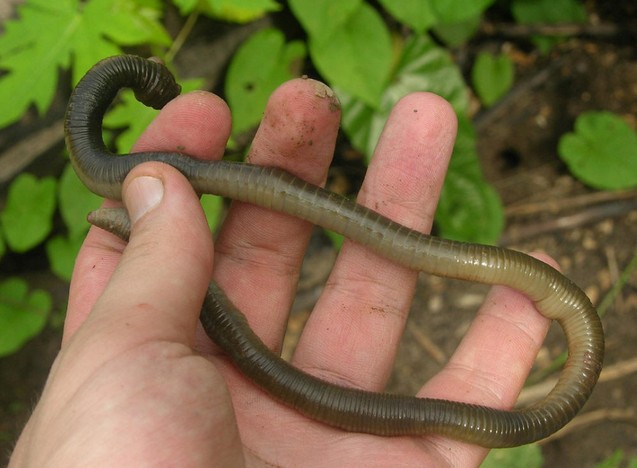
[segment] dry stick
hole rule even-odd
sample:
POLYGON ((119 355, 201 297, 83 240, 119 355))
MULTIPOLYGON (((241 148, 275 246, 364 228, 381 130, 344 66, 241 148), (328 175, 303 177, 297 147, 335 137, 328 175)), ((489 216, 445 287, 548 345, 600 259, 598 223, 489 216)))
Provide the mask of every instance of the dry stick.
POLYGON ((585 413, 576 417, 567 425, 557 432, 546 438, 538 442, 541 445, 547 444, 563 437, 576 430, 582 429, 584 427, 602 421, 620 421, 635 424, 637 419, 633 408, 611 409, 604 408, 585 413))
POLYGON ((624 200, 634 200, 637 196, 637 190, 625 190, 621 191, 598 191, 575 196, 567 198, 561 198, 550 200, 544 200, 537 202, 519 203, 505 207, 505 216, 515 216, 534 215, 540 213, 546 213, 547 211, 558 212, 562 210, 586 207, 600 203, 624 200))
MULTIPOLYGON (((605 366, 597 383, 608 382, 622 378, 637 372, 637 356, 606 367, 605 366)), ((557 381, 557 378, 550 378, 538 384, 524 388, 519 397, 516 406, 525 407, 548 393, 557 381)))
POLYGON ((632 199, 603 204, 603 205, 592 206, 575 214, 561 217, 525 227, 517 231, 511 230, 503 235, 500 240, 501 245, 508 246, 539 235, 562 230, 571 229, 604 219, 623 215, 637 208, 637 200, 632 199))
POLYGON ((34 161, 41 155, 56 145, 62 143, 63 137, 63 119, 54 122, 49 126, 28 135, 23 139, 9 148, 0 155, 0 185, 5 183, 12 179, 26 167, 34 161))
POLYGON ((488 35, 497 35, 515 38, 527 38, 534 35, 551 36, 579 36, 610 37, 615 36, 623 32, 628 32, 611 23, 585 24, 530 24, 508 23, 493 23, 485 22, 481 27, 481 33, 488 35))

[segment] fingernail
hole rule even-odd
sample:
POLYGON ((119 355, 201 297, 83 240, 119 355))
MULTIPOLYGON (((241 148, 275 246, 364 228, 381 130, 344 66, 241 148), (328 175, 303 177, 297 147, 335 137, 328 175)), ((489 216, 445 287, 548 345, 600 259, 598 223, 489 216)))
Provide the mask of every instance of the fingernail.
POLYGON ((134 223, 140 218, 154 208, 160 203, 164 193, 164 188, 161 180, 157 178, 149 176, 140 176, 132 181, 128 187, 126 200, 126 204, 132 223, 134 223))

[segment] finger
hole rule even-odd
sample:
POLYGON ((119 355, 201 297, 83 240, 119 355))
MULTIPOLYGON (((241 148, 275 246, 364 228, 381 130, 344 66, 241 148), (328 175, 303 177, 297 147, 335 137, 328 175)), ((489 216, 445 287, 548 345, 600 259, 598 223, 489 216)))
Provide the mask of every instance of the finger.
POLYGON ((100 361, 140 344, 155 341, 177 342, 192 347, 200 309, 212 273, 212 240, 197 196, 187 180, 172 167, 158 163, 148 163, 135 168, 128 176, 123 187, 123 198, 133 223, 131 238, 110 280, 91 313, 75 336, 79 340, 90 340, 90 346, 100 347, 99 360, 92 359, 91 365, 99 365, 100 361))
MULTIPOLYGON (((521 293, 503 286, 495 286, 490 291, 469 330, 446 366, 420 390, 419 396, 472 403, 500 409, 508 409, 512 408, 529 373, 549 327, 550 321, 541 315, 530 300, 521 293)), ((533 255, 557 268, 556 263, 546 255, 533 255)), ((445 445, 457 443, 444 440, 445 445)), ((475 449, 482 454, 482 449, 475 449)))
MULTIPOLYGON (((389 375, 414 290, 417 272, 404 268, 371 252, 362 246, 346 241, 323 293, 303 333, 294 358, 297 365, 321 377, 341 383, 376 390, 383 388, 389 375)), ((423 232, 429 232, 455 137, 456 125, 455 115, 447 102, 432 94, 420 93, 406 96, 394 108, 383 132, 357 201, 400 223, 423 232)))
MULTIPOLYGON (((216 251, 214 276, 231 300, 248 318, 252 327, 265 343, 274 349, 278 349, 284 332, 287 315, 295 292, 299 269, 312 227, 309 223, 249 204, 234 202, 230 210, 215 244, 216 251)), ((334 149, 340 114, 337 100, 326 86, 313 80, 295 79, 282 85, 271 96, 248 157, 248 162, 259 165, 279 167, 311 183, 318 184, 324 183, 334 149)))
MULTIPOLYGON (((194 92, 177 97, 166 105, 141 136, 133 150, 138 151, 154 150, 161 151, 181 151, 202 159, 217 159, 222 156, 230 130, 230 115, 227 105, 219 98, 207 92, 194 92)), ((77 258, 70 289, 68 310, 64 330, 63 343, 69 339, 89 314, 116 267, 126 244, 107 232, 96 228, 91 228, 77 258)), ((116 202, 106 200, 104 206, 115 206, 116 202)))

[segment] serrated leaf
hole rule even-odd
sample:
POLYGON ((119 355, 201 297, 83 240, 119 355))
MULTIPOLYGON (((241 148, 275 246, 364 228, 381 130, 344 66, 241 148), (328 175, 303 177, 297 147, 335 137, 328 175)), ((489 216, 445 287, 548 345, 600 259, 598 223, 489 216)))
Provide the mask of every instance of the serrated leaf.
POLYGON ((282 83, 294 77, 294 70, 298 68, 305 56, 305 46, 299 41, 293 41, 286 44, 283 33, 276 29, 264 29, 252 35, 240 48, 234 56, 228 70, 225 83, 225 89, 227 100, 232 112, 233 125, 233 134, 238 135, 255 125, 260 121, 268 99, 273 90, 282 83))
POLYGON ((484 180, 475 148, 475 133, 472 122, 465 117, 459 115, 458 124, 458 134, 439 202, 436 213, 436 225, 442 237, 456 240, 486 244, 496 244, 504 225, 504 215, 501 201, 496 191, 484 180))
MULTIPOLYGON (((104 127, 114 129, 127 128, 117 137, 115 147, 119 153, 128 153, 135 142, 152 121, 157 115, 159 111, 146 106, 140 103, 135 97, 133 92, 129 90, 125 90, 120 93, 120 103, 109 111, 106 115, 103 121, 104 127)), ((182 92, 186 93, 200 88, 203 84, 203 79, 189 79, 191 80, 180 81, 182 88, 182 92)))
POLYGON ((387 27, 377 11, 367 4, 363 3, 341 25, 333 30, 329 37, 309 36, 309 49, 313 62, 323 77, 334 87, 338 87, 373 107, 378 107, 382 93, 386 86, 392 65, 392 43, 387 27))
POLYGON ((472 79, 476 92, 483 103, 487 106, 491 106, 501 98, 509 90, 513 83, 514 75, 514 67, 510 58, 504 54, 496 56, 487 52, 482 52, 478 54, 472 70, 472 79))
POLYGON ((35 290, 29 293, 27 283, 19 278, 10 278, 0 283, 0 356, 5 356, 18 350, 23 344, 42 330, 50 313, 52 301, 48 293, 41 290, 35 290))
POLYGON ((339 1, 327 0, 318 0, 314 1, 300 0, 290 0, 289 5, 292 11, 310 37, 318 41, 323 41, 328 40, 335 30, 343 26, 362 4, 363 0, 343 0, 339 1))
POLYGON ((468 107, 468 93, 460 71, 449 55, 447 51, 435 45, 428 35, 412 36, 405 44, 397 68, 389 86, 385 89, 379 106, 375 108, 354 97, 338 87, 335 90, 340 100, 342 108, 342 125, 352 144, 366 155, 368 162, 372 155, 379 137, 391 110, 401 97, 413 92, 429 91, 440 95, 449 101, 458 113, 465 113, 468 107))
POLYGON ((79 238, 85 234, 90 226, 86 218, 88 213, 98 208, 101 203, 102 198, 89 191, 77 176, 71 164, 67 164, 59 181, 58 193, 59 207, 61 214, 71 238, 79 238))
POLYGON ((504 467, 511 468, 541 468, 543 465, 543 456, 540 448, 536 443, 513 448, 491 450, 482 464, 480 468, 500 468, 504 467))
POLYGON ((65 237, 58 235, 49 240, 46 244, 46 251, 50 266, 53 273, 63 280, 70 281, 74 267, 75 261, 84 240, 84 236, 70 237, 65 237))
POLYGON ((0 38, 0 67, 8 73, 0 79, 0 102, 4 102, 3 111, 0 115, 0 126, 4 126, 20 117, 32 103, 42 113, 49 107, 56 88, 60 68, 67 68, 73 63, 73 78, 75 83, 99 59, 122 52, 117 43, 129 45, 144 43, 168 45, 171 40, 158 21, 161 4, 158 0, 93 0, 86 2, 75 0, 28 0, 18 8, 18 19, 5 22, 5 32, 0 38))
POLYGON ((56 180, 50 176, 39 180, 33 175, 26 173, 21 173, 10 185, 4 210, 0 214, 0 219, 9 248, 16 252, 24 252, 34 247, 46 238, 52 228, 52 219, 55 206, 55 196, 56 180))
POLYGON ((637 134, 621 117, 609 112, 587 112, 580 115, 575 121, 575 133, 567 133, 561 137, 558 147, 559 154, 574 175, 587 184, 598 189, 625 189, 637 186, 637 134))

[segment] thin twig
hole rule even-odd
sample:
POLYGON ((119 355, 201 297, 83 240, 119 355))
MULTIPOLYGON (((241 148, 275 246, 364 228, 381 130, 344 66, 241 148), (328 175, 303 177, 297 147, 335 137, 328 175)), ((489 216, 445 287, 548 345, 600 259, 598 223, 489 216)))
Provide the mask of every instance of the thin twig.
POLYGON ((605 219, 623 215, 637 209, 637 199, 610 202, 594 206, 581 210, 575 214, 562 216, 518 229, 511 229, 504 233, 499 241, 501 245, 506 246, 520 242, 537 236, 543 234, 572 229, 605 219))
MULTIPOLYGON (((517 406, 522 407, 526 407, 544 397, 555 385, 557 381, 557 377, 544 380, 540 383, 524 388, 518 397, 517 406)), ((603 369, 599 379, 599 383, 604 383, 623 378, 637 372, 637 356, 606 367, 603 369)))
POLYGON ((626 200, 635 200, 637 197, 637 190, 627 190, 623 191, 598 191, 566 198, 557 198, 548 201, 544 200, 536 202, 520 203, 505 207, 505 214, 507 217, 518 216, 525 216, 534 215, 547 212, 558 212, 563 210, 587 207, 596 204, 615 201, 626 200))
POLYGON ((634 408, 605 408, 584 413, 576 417, 564 427, 557 432, 539 442, 542 445, 549 443, 564 437, 575 431, 599 422, 611 421, 624 422, 633 424, 637 424, 637 419, 634 408))
POLYGON ((54 122, 47 127, 30 134, 20 141, 9 148, 0 155, 0 185, 9 181, 35 160, 41 155, 56 145, 62 143, 63 139, 63 120, 61 119, 54 122))

